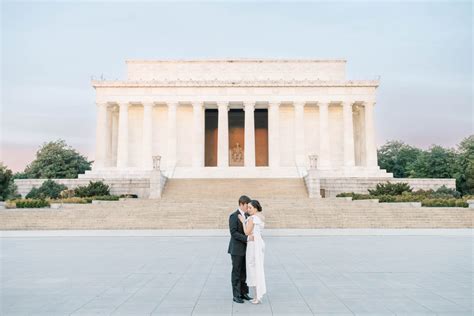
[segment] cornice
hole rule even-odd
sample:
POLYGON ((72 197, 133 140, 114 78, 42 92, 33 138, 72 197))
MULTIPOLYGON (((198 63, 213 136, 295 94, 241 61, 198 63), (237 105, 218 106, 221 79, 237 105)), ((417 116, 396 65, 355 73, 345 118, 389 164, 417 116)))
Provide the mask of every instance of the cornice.
POLYGON ((348 62, 344 59, 256 59, 234 58, 222 59, 181 59, 159 60, 133 59, 124 61, 128 64, 137 63, 235 63, 298 63, 344 63, 348 62))
POLYGON ((257 81, 218 81, 214 80, 186 81, 116 81, 92 80, 92 86, 95 88, 130 88, 153 87, 379 87, 379 80, 329 81, 294 80, 288 81, 281 80, 257 81))

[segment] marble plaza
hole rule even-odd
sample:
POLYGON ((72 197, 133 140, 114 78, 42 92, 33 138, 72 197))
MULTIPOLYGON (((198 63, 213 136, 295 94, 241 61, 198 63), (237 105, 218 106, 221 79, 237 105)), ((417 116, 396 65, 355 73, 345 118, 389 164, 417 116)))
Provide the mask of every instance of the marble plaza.
POLYGON ((443 230, 432 230, 428 233, 378 230, 375 235, 370 232, 359 235, 336 230, 330 235, 322 235, 313 230, 308 232, 307 236, 275 235, 268 230, 266 256, 267 294, 262 305, 256 306, 246 303, 242 305, 233 303, 230 282, 231 263, 227 250, 228 236, 203 234, 197 235, 186 231, 176 235, 158 236, 127 232, 113 236, 104 232, 76 232, 75 237, 61 232, 55 234, 15 233, 0 238, 2 246, 1 266, 0 314, 5 316, 38 315, 235 315, 426 315, 472 315, 473 276, 472 247, 472 231, 446 234, 443 230))

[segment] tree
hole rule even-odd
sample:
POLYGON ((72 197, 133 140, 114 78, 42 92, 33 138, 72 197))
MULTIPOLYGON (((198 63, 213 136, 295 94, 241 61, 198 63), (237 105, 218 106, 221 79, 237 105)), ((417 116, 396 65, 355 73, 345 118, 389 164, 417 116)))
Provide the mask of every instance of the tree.
POLYGON ((18 195, 16 192, 16 185, 14 184, 12 171, 0 162, 0 201, 3 201, 7 199, 14 198, 18 195))
POLYGON ((63 190, 67 190, 67 186, 57 183, 50 179, 46 180, 46 182, 45 180, 39 188, 33 187, 31 190, 26 196, 27 199, 31 198, 34 199, 41 199, 50 198, 55 199, 59 198, 60 194, 63 190))
POLYGON ((421 178, 453 178, 456 172, 456 152, 452 149, 442 147, 438 145, 434 145, 426 151, 421 152, 414 163, 409 167, 411 170, 410 177, 421 178))
POLYGON ((404 178, 409 176, 411 170, 408 168, 415 162, 422 151, 419 149, 411 146, 399 141, 389 141, 381 147, 378 151, 378 158, 379 166, 389 172, 393 173, 395 178, 404 178))
POLYGON ((83 174, 86 170, 90 170, 92 161, 87 161, 87 158, 81 155, 75 150, 67 145, 64 140, 58 140, 52 142, 46 143, 37 151, 35 160, 25 168, 24 174, 18 174, 18 178, 62 178, 77 178, 78 174, 83 174))
POLYGON ((463 194, 474 194, 474 135, 470 135, 464 139, 458 146, 457 161, 457 167, 456 182, 457 190, 463 194))

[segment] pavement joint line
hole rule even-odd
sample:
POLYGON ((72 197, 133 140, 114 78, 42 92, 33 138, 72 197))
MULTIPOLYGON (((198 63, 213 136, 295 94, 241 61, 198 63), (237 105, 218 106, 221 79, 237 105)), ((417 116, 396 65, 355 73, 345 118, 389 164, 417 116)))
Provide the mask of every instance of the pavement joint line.
POLYGON ((152 316, 159 307, 165 300, 165 299, 172 291, 184 276, 187 272, 189 272, 192 267, 194 261, 190 260, 188 265, 186 269, 184 269, 184 271, 179 277, 173 284, 170 288, 155 307, 150 313, 152 316))
MULTIPOLYGON (((148 281, 135 291, 122 302, 115 307, 110 314, 111 315, 112 315, 122 306, 131 299, 144 287, 154 279, 157 277, 151 277, 148 281)), ((127 278, 134 274, 136 274, 136 272, 131 272, 127 278)), ((146 276, 146 273, 142 273, 145 274, 146 276)))
MULTIPOLYGON (((0 238, 47 237, 230 237, 228 229, 193 229, 171 230, 142 230, 124 229, 122 230, 6 230, 0 231, 0 238)), ((286 237, 349 236, 469 236, 474 237, 474 228, 445 228, 393 229, 354 229, 344 228, 342 229, 265 229, 265 237, 286 237)))
MULTIPOLYGON (((193 314, 196 307, 201 297, 205 287, 214 268, 217 260, 218 258, 217 254, 214 259, 211 267, 208 273, 205 281, 197 299, 195 303, 191 312, 191 316, 193 314)), ((220 250, 215 250, 215 252, 218 252, 220 250)))
MULTIPOLYGON (((332 288, 328 286, 324 280, 323 280, 306 264, 304 262, 296 253, 292 252, 293 256, 313 275, 323 284, 325 285, 338 301, 342 304, 354 315, 355 315, 354 311, 352 311, 346 303, 338 296, 336 294, 332 288)), ((312 311, 314 315, 314 313, 311 308, 311 312, 312 311)))
MULTIPOLYGON (((287 275, 289 279, 290 280, 300 296, 313 315, 317 312, 315 310, 314 312, 310 305, 306 299, 302 294, 300 290, 296 285, 294 280, 289 273, 287 268, 283 265, 280 259, 281 258, 277 258, 278 261, 287 275)), ((294 251, 290 251, 292 255, 294 255, 294 251)))

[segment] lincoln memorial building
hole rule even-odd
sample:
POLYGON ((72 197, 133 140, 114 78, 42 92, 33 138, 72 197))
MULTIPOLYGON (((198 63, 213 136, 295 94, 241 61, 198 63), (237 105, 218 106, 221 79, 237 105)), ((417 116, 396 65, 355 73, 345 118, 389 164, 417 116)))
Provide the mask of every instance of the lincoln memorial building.
MULTIPOLYGON (((387 181, 408 183, 413 189, 436 189, 442 186, 455 189, 455 179, 434 179, 394 178, 392 174, 380 169, 377 162, 375 119, 377 80, 347 80, 345 60, 276 60, 227 59, 223 60, 128 60, 126 80, 91 80, 96 93, 97 122, 96 127, 96 152, 92 169, 74 179, 54 179, 70 188, 100 180, 109 185, 111 194, 157 199, 167 195, 167 188, 203 186, 203 190, 212 191, 222 185, 230 187, 247 179, 261 179, 262 186, 292 192, 294 185, 305 188, 309 198, 333 197, 342 192, 367 193, 367 190, 387 181)), ((25 196, 33 187, 39 187, 45 179, 15 179, 20 195, 25 196)))
POLYGON ((159 158, 159 167, 167 178, 205 178, 304 177, 310 168, 317 169, 320 177, 391 177, 377 166, 377 151, 375 142, 374 113, 378 80, 346 80, 346 60, 185 60, 181 61, 129 60, 127 64, 127 79, 117 81, 92 81, 96 91, 97 115, 96 156, 93 168, 86 176, 115 177, 141 177, 147 175, 159 158))

